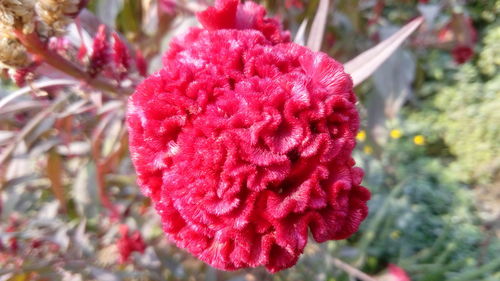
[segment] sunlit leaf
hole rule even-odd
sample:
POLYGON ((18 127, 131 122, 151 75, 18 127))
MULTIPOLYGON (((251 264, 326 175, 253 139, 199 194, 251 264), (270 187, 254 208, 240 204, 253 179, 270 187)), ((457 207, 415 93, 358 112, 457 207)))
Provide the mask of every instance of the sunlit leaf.
POLYGON ((391 56, 404 41, 407 38, 416 30, 423 21, 423 17, 420 17, 415 19, 403 27, 396 33, 374 47, 364 52, 344 65, 346 72, 352 75, 354 85, 358 85, 366 79, 377 70, 378 67, 391 56))
POLYGON ((307 47, 314 51, 319 51, 321 47, 323 40, 329 8, 330 0, 320 0, 311 28, 308 39, 307 43, 307 47))
POLYGON ((299 27, 299 28, 295 37, 294 40, 295 43, 300 45, 305 46, 305 35, 307 24, 308 23, 307 19, 304 19, 299 27))

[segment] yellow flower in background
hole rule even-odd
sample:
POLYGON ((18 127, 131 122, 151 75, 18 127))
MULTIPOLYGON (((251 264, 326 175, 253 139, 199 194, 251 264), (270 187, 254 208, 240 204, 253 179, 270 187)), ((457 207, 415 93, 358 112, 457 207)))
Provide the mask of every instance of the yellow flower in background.
POLYGON ((394 129, 390 131, 390 137, 393 139, 397 139, 401 138, 403 134, 402 133, 401 131, 397 129, 394 129))
POLYGON ((360 130, 362 131, 359 131, 356 137, 357 140, 361 142, 365 141, 366 139, 366 132, 364 130, 360 130))
POLYGON ((413 138, 413 141, 415 144, 420 146, 425 144, 425 137, 422 135, 418 135, 413 138))
POLYGON ((400 238, 401 234, 402 233, 398 230, 394 231, 390 234, 390 237, 394 240, 396 240, 400 238))
POLYGON ((365 146, 364 146, 363 150, 365 154, 370 155, 373 153, 373 148, 371 146, 367 145, 365 146))

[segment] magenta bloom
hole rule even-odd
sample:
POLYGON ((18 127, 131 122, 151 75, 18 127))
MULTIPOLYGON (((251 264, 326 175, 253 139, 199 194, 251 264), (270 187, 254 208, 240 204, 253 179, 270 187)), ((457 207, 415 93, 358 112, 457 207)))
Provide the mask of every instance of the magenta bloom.
POLYGON ((367 214, 366 202, 370 196, 369 191, 360 185, 363 174, 351 157, 359 122, 352 82, 342 65, 326 55, 290 42, 288 32, 283 31, 277 21, 266 17, 264 8, 250 1, 240 5, 237 0, 222 0, 197 16, 205 28, 193 28, 185 35, 173 41, 163 60, 163 69, 146 79, 130 98, 128 110, 131 155, 143 193, 151 198, 163 222, 163 229, 171 240, 200 259, 219 269, 232 270, 248 267, 264 266, 272 273, 293 266, 307 243, 309 230, 317 242, 347 238, 355 232, 367 214))
POLYGON ((127 263, 130 257, 133 252, 137 252, 144 253, 146 246, 139 231, 135 231, 131 234, 129 233, 129 229, 127 225, 121 225, 119 230, 120 234, 120 238, 117 242, 117 246, 119 253, 119 259, 120 263, 127 263))

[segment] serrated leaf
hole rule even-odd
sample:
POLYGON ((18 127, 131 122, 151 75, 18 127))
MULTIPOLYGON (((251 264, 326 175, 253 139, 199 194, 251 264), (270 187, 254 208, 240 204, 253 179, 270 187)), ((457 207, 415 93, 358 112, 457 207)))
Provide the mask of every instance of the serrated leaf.
POLYGON ((390 57, 404 41, 406 39, 418 28, 423 21, 422 17, 415 19, 403 27, 393 35, 388 38, 374 47, 364 52, 348 62, 344 65, 345 71, 351 75, 355 86, 358 85, 365 80, 378 69, 378 67, 390 57))
POLYGON ((319 51, 321 47, 323 40, 326 23, 327 19, 330 0, 320 0, 311 28, 308 39, 307 43, 307 47, 314 51, 319 51))

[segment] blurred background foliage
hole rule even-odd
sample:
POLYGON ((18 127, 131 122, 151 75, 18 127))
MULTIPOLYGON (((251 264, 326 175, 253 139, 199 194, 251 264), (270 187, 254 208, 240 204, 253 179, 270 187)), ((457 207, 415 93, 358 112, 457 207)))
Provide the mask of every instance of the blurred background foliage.
MULTIPOLYGON (((272 275, 258 269, 233 272, 221 272, 207 266, 169 243, 162 233, 158 218, 135 184, 134 172, 128 155, 124 113, 125 96, 110 98, 88 90, 57 87, 29 91, 0 108, 0 152, 4 155, 10 148, 12 157, 3 160, 0 169, 0 280, 306 280, 345 281, 350 280, 437 281, 500 280, 500 21, 500 1, 337 0, 331 5, 322 50, 343 63, 372 46, 418 15, 423 15, 426 21, 422 28, 380 68, 370 80, 357 87, 362 124, 355 156, 366 173, 364 184, 372 191, 369 216, 357 234, 347 240, 315 244, 311 240, 298 264, 291 269, 272 275)), ((196 23, 192 11, 210 1, 164 1, 172 9, 157 13, 158 2, 154 0, 91 0, 87 7, 100 21, 117 30, 145 55, 150 73, 159 68, 161 55, 171 38, 196 23)), ((261 2, 294 33, 305 19, 310 25, 319 1, 269 0, 261 2)), ((0 101, 17 88, 4 78, 0 88, 0 101)), ((89 25, 87 30, 91 38, 96 29, 89 25)))

